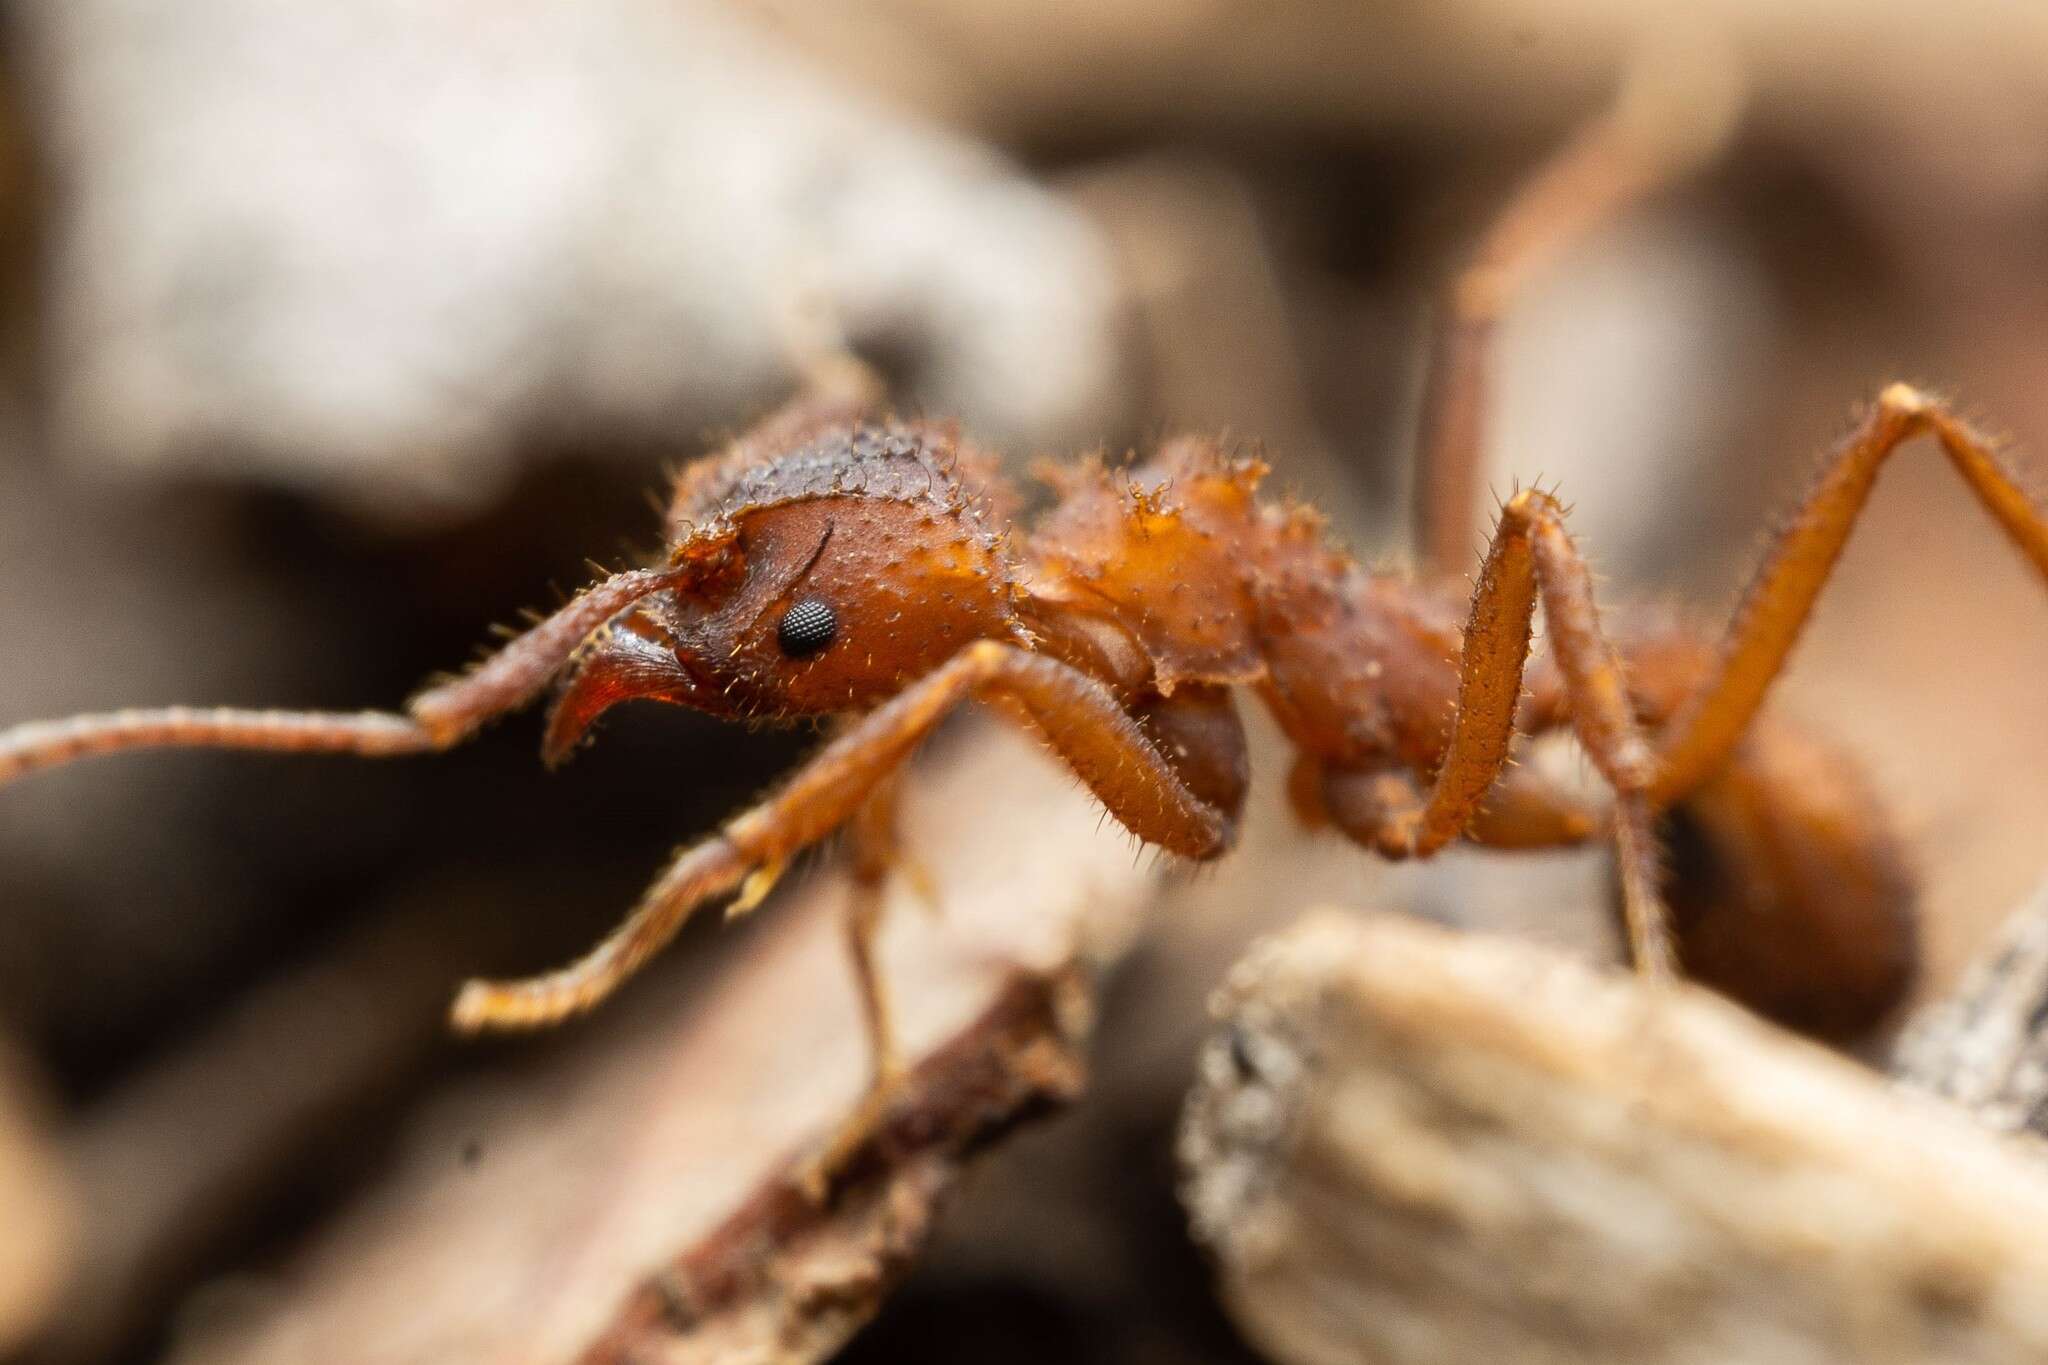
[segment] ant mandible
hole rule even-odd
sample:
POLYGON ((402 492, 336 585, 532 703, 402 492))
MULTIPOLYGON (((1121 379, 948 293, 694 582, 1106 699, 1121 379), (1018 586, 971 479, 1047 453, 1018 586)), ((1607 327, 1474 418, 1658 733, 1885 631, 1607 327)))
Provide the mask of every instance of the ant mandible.
POLYGON ((991 702, 1041 738, 1133 836, 1183 858, 1211 860, 1231 848, 1248 781, 1245 740, 1231 693, 1248 687, 1267 704, 1299 755, 1289 788, 1296 811, 1389 858, 1425 858, 1458 841, 1514 850, 1578 844, 1609 831, 1617 848, 1621 910, 1634 963, 1650 975, 1684 969, 1782 1020, 1826 1034, 1855 1033, 1897 1001, 1915 968, 1914 895, 1894 838, 1851 764, 1758 714, 1887 456, 1913 436, 1930 435, 2008 535, 2048 579, 2048 511, 1987 441, 1941 403, 1903 384, 1886 387, 1779 532, 1720 643, 1665 620, 1603 628, 1589 573, 1553 494, 1523 488, 1502 507, 1475 586, 1464 586, 1493 323, 1521 280, 1565 242, 1697 159, 1702 143, 1646 127, 1625 101, 1547 163, 1497 222, 1452 291, 1425 393, 1418 575, 1373 574, 1331 545, 1312 510, 1257 497, 1263 466, 1198 437, 1169 441, 1148 463, 1114 471, 1098 459, 1046 474, 1057 501, 1026 535, 1013 532, 1014 497, 995 462, 944 424, 879 417, 855 397, 808 397, 680 474, 666 518, 666 559, 603 579, 465 675, 417 694, 404 712, 347 714, 171 707, 27 724, 0 733, 0 784, 91 754, 171 745, 392 756, 449 749, 560 678, 543 753, 558 762, 613 704, 648 697, 740 719, 846 716, 843 729, 773 794, 675 857, 618 930, 573 966, 525 982, 466 984, 452 1014, 464 1031, 546 1026, 597 1004, 670 940, 694 909, 737 890, 736 911, 758 903, 792 855, 844 827, 855 854, 849 937, 872 1049, 871 1116, 897 1074, 888 1003, 872 957, 881 882, 892 862, 895 774, 923 737, 965 700, 991 702), (1574 734, 1612 795, 1599 800, 1509 762, 1516 740, 1562 729, 1574 734), (1552 649, 1524 676, 1539 598, 1552 649))

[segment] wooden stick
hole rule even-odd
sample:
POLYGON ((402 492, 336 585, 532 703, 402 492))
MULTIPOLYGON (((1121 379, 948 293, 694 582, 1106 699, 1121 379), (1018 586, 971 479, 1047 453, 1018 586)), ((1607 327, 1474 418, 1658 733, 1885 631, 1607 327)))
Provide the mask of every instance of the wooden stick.
POLYGON ((867 1075, 858 1000, 840 929, 846 879, 797 870, 712 971, 659 971, 550 1044, 495 1044, 512 1065, 427 1114, 373 1188, 278 1273, 261 1312, 213 1324, 182 1342, 182 1365, 330 1360, 372 1365, 419 1361, 588 1362, 823 1359, 867 1319, 918 1254, 956 1177, 976 1154, 1077 1091, 1091 979, 1076 962, 1126 933, 1155 878, 1025 737, 987 728, 920 768, 903 795, 905 854, 929 871, 943 914, 917 914, 910 883, 895 877, 880 945, 908 1071, 890 1106, 820 1194, 810 1164, 860 1098, 867 1075))
POLYGON ((2038 1360, 2048 1357, 2048 1322, 2037 1288, 2048 1281, 2048 1168, 1990 1134, 1690 985, 1642 983, 1516 940, 1459 935, 1405 921, 1320 914, 1262 946, 1236 968, 1218 1003, 1222 1022, 1183 1125, 1186 1199, 1197 1232, 1215 1254, 1227 1305, 1252 1342, 1278 1362, 1581 1362, 2038 1360))

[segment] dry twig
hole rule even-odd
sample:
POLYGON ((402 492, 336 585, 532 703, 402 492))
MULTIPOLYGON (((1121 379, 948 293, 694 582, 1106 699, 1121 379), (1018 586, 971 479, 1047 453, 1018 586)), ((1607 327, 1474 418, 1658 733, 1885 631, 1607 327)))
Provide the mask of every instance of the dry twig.
POLYGON ((1187 1199, 1198 1231, 1215 1252, 1232 1315, 1263 1351, 1285 1362, 1845 1361, 2034 1361, 2048 1353, 2048 1319, 2037 1289, 2048 1274, 2048 1174, 2009 1145, 1689 985, 1660 990, 1514 940, 1458 935, 1404 921, 1317 916, 1256 950, 1235 972, 1219 1003, 1224 1023, 1186 1117, 1187 1199))
POLYGON ((1079 1084, 1078 1038, 1086 1011, 1087 960, 1119 940, 1153 880, 1118 836, 1095 833, 1095 814, 1016 739, 983 737, 961 747, 906 794, 905 838, 940 890, 938 915, 905 904, 890 919, 882 950, 912 1078, 878 1133, 857 1151, 825 1208, 802 1196, 804 1160, 861 1092, 864 1050, 838 922, 844 885, 822 876, 763 914, 741 953, 707 980, 686 974, 638 987, 536 1065, 534 1042, 506 1046, 526 1067, 448 1105, 426 1123, 395 1172, 290 1268, 242 1321, 213 1322, 181 1343, 180 1361, 525 1362, 735 1359, 804 1362, 830 1352, 873 1312, 923 1242, 936 1208, 966 1159, 1017 1123, 1072 1095, 1079 1084))

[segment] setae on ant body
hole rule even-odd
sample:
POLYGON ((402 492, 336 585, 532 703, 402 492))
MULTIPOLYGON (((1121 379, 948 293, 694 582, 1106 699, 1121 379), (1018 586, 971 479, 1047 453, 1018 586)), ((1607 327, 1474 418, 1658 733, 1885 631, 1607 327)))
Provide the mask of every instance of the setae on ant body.
POLYGON ((1540 489, 1517 491, 1503 507, 1475 587, 1462 580, 1493 321, 1517 282, 1575 232, 1663 181, 1685 160, 1618 113, 1598 123, 1541 171, 1498 223, 1455 288, 1426 393, 1420 573, 1373 574, 1329 543, 1312 509, 1260 499, 1261 466, 1201 438, 1178 438, 1132 469, 1091 460, 1047 474, 1056 502, 1026 531, 998 464, 946 425, 881 417, 856 397, 805 398, 680 475, 666 516, 664 561, 604 578, 464 676, 422 691, 403 712, 342 714, 169 707, 22 725, 0 733, 0 784, 76 759, 128 748, 187 745, 382 756, 447 749, 559 681, 543 752, 559 761, 611 705, 646 697, 735 718, 845 717, 835 736, 775 792, 675 858, 615 933, 573 966, 524 982, 467 984, 452 1011, 463 1030, 540 1027, 595 1005, 670 940, 695 908, 737 891, 736 909, 758 903, 792 855, 843 827, 850 833, 857 886, 848 927, 874 1054, 870 1117, 896 1074, 886 996, 871 955, 881 880, 890 868, 894 775, 925 735, 962 701, 987 701, 1039 735, 1131 834, 1189 860, 1215 859, 1231 848, 1249 774, 1233 692, 1248 689, 1270 708, 1298 754, 1289 789, 1297 812, 1388 858, 1428 857, 1457 840, 1503 848, 1547 848, 1611 836, 1618 852, 1621 909, 1636 966, 1654 974, 1680 968, 1791 1024, 1838 1036, 1865 1028, 1901 996, 1917 960, 1912 886, 1889 828, 1852 764, 1759 713, 1887 455, 1914 436, 1930 435, 2009 536, 2048 579, 2048 512, 1989 444, 1938 402, 1902 384, 1885 389, 1776 537, 1732 624, 1718 641, 1667 621, 1603 620, 1561 504, 1540 489), (1601 800, 1509 763, 1518 741, 1562 728, 1576 736, 1611 795, 1601 800), (1553 648, 1525 669, 1539 601, 1553 648))

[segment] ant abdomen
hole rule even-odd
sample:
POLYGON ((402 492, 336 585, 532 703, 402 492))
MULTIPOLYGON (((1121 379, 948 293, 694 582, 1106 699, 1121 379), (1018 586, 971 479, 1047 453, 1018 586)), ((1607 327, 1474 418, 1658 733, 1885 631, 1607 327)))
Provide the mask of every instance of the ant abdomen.
POLYGON ((1916 884, 1888 818, 1866 786, 1857 765, 1809 734, 1786 724, 1759 719, 1724 769, 1662 815, 1667 862, 1663 887, 1685 972, 1779 1022, 1817 1036, 1845 1041, 1867 1033, 1901 1001, 1917 974, 1916 884))

